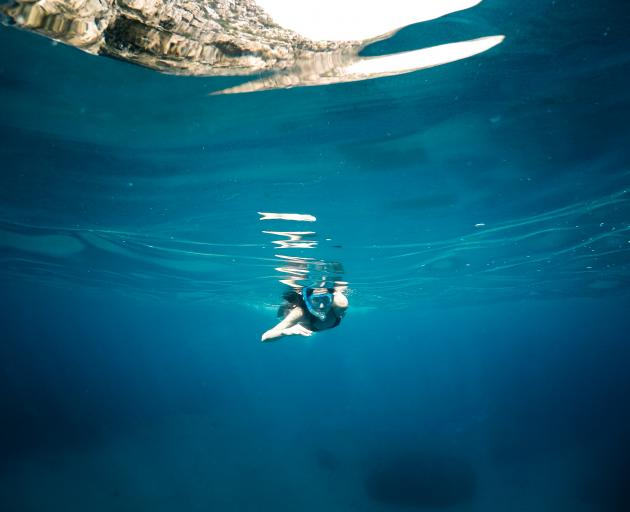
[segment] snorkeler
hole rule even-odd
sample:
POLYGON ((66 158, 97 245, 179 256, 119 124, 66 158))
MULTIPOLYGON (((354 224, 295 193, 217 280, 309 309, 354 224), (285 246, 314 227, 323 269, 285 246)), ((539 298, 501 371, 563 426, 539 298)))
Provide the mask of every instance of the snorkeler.
POLYGON ((270 341, 278 339, 284 336, 298 335, 305 336, 310 336, 315 332, 333 328, 339 325, 348 307, 348 299, 344 294, 347 286, 339 286, 334 288, 323 288, 303 287, 299 292, 293 289, 286 292, 283 296, 284 302, 279 308, 278 317, 283 317, 282 321, 262 335, 261 341, 270 341))

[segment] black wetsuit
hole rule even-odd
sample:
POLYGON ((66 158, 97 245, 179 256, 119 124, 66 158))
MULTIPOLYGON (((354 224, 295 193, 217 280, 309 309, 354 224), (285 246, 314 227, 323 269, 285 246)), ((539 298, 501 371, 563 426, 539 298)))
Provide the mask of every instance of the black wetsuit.
POLYGON ((331 307, 323 321, 314 315, 313 316, 307 308, 305 312, 308 319, 308 323, 310 330, 315 331, 320 331, 328 329, 333 328, 339 325, 341 321, 341 317, 336 313, 334 308, 331 307))

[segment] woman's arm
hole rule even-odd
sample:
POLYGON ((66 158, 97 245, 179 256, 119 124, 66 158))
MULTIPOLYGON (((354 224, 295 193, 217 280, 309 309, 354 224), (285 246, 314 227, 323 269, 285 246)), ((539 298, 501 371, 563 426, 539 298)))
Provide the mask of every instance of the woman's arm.
POLYGON ((303 315, 301 308, 295 306, 283 320, 274 327, 263 334, 260 341, 271 341, 284 336, 295 335, 310 336, 313 332, 301 325, 299 322, 303 315))
POLYGON ((333 297, 333 307, 345 311, 348 307, 348 300, 344 292, 346 287, 344 287, 344 290, 335 290, 333 297))

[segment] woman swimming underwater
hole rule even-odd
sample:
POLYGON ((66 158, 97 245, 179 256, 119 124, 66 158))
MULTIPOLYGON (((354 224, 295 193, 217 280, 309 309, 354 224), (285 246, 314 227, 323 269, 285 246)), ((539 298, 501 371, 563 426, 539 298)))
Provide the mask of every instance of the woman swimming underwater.
POLYGON ((277 325, 263 334, 260 341, 272 341, 285 336, 297 335, 310 336, 315 332, 333 328, 339 325, 348 307, 348 300, 345 294, 347 286, 337 286, 333 288, 321 287, 304 287, 298 290, 291 289, 283 294, 284 303, 279 307, 278 316, 284 318, 277 325))

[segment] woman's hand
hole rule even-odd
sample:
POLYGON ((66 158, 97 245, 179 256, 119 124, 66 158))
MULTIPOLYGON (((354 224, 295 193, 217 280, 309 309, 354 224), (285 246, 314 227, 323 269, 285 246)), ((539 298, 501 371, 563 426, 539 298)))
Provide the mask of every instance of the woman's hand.
POLYGON ((282 331, 282 335, 288 336, 293 335, 311 336, 314 333, 300 324, 296 324, 287 328, 282 331))
POLYGON ((283 336, 300 335, 305 336, 309 336, 313 334, 313 332, 299 324, 299 322, 303 315, 302 309, 295 307, 289 313, 281 322, 274 327, 263 334, 261 340, 266 341, 277 339, 283 336))
POLYGON ((296 324, 287 328, 280 330, 274 328, 266 332, 262 336, 261 341, 265 341, 272 340, 285 336, 297 335, 306 336, 311 336, 314 332, 299 324, 296 324))

